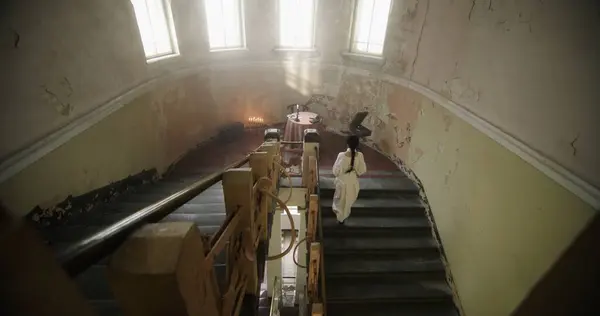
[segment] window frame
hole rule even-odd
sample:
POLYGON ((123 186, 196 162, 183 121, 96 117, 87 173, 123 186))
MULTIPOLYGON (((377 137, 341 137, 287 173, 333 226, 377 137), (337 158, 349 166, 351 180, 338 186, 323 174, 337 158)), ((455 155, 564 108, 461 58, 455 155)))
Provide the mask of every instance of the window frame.
POLYGON ((206 35, 208 40, 209 52, 219 52, 234 51, 247 50, 246 28, 245 21, 245 0, 236 0, 239 4, 239 16, 240 34, 241 42, 239 46, 228 46, 226 45, 222 47, 211 47, 210 34, 210 26, 208 18, 207 4, 207 0, 203 0, 205 14, 204 15, 206 22, 206 35))
POLYGON ((319 0, 313 0, 312 24, 311 37, 311 43, 309 46, 305 47, 283 46, 281 42, 281 2, 286 0, 277 0, 277 18, 278 42, 275 51, 306 51, 310 52, 316 50, 316 29, 319 0))
MULTIPOLYGON (((357 50, 356 48, 358 41, 355 40, 357 28, 358 9, 360 2, 365 0, 354 0, 352 15, 352 20, 349 39, 348 50, 347 55, 362 56, 372 58, 383 58, 385 51, 386 38, 388 33, 389 22, 389 18, 393 8, 394 2, 393 0, 390 0, 390 4, 387 13, 388 17, 385 30, 384 39, 382 45, 382 53, 372 53, 364 51, 357 50)), ((373 24, 373 18, 371 18, 370 23, 373 24)), ((369 42, 367 42, 367 47, 369 46, 369 42)), ((375 2, 378 0, 372 0, 375 2)))
MULTIPOLYGON (((167 29, 167 33, 169 38, 170 47, 170 51, 166 52, 163 52, 151 55, 148 55, 143 44, 142 36, 139 22, 138 21, 137 14, 134 6, 134 15, 138 29, 138 33, 142 44, 142 48, 144 52, 145 58, 147 63, 150 63, 178 56, 180 55, 176 30, 171 6, 172 0, 157 0, 161 2, 167 29)), ((146 4, 147 9, 147 0, 143 0, 146 4)), ((132 4, 133 7, 133 0, 129 0, 132 4)), ((148 15, 148 19, 151 20, 149 13, 148 15)))

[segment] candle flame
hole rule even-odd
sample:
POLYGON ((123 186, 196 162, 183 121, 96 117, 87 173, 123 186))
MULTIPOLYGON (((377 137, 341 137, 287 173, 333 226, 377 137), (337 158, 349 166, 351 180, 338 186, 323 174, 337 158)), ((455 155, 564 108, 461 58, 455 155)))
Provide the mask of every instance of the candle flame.
POLYGON ((264 121, 264 119, 260 117, 255 117, 253 116, 248 118, 248 122, 253 123, 263 123, 264 121))

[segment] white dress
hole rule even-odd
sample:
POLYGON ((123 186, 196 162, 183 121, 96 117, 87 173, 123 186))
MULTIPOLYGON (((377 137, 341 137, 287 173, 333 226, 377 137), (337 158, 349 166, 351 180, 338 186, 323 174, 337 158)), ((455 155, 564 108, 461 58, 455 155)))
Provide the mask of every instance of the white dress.
POLYGON ((362 152, 356 152, 353 171, 347 172, 350 167, 351 159, 351 152, 349 148, 346 152, 339 153, 333 168, 335 190, 332 208, 336 215, 338 221, 343 222, 350 214, 352 205, 356 201, 360 189, 359 184, 358 177, 366 172, 366 166, 362 152))

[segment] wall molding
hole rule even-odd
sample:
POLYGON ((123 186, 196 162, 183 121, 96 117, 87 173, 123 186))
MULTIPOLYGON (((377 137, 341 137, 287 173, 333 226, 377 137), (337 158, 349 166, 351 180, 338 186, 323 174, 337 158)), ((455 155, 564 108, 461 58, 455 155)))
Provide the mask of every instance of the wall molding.
POLYGON ((383 79, 392 83, 396 83, 412 90, 418 92, 428 98, 435 103, 440 105, 498 143, 530 164, 544 174, 580 198, 594 208, 595 210, 600 211, 600 190, 564 167, 550 159, 515 137, 509 134, 493 124, 464 107, 429 88, 407 79, 384 75, 383 79))
MULTIPOLYGON (((386 74, 377 73, 364 69, 336 64, 323 63, 316 60, 310 60, 305 62, 321 68, 335 68, 341 71, 364 75, 399 85, 417 92, 443 107, 524 160, 590 205, 596 210, 600 210, 600 190, 562 166, 532 148, 520 140, 459 104, 447 98, 434 90, 405 78, 386 74)), ((285 66, 289 61, 277 61, 204 63, 172 70, 137 85, 125 91, 121 94, 99 105, 92 111, 75 119, 70 123, 23 149, 11 155, 0 163, 0 183, 7 180, 108 116, 157 85, 189 75, 199 74, 201 70, 208 70, 208 74, 213 70, 236 67, 260 67, 273 68, 285 66)))

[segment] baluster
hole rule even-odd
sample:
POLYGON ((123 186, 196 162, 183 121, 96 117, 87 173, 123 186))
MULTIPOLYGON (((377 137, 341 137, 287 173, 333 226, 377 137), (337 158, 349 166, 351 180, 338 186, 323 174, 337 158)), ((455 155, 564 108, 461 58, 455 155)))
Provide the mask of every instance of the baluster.
POLYGON ((308 216, 306 244, 310 246, 315 239, 316 241, 317 223, 318 211, 319 197, 315 194, 310 195, 308 216))
POLYGON ((268 161, 267 152, 255 152, 250 157, 249 164, 252 170, 255 186, 258 185, 258 190, 254 191, 255 212, 254 214, 256 218, 255 227, 255 237, 256 235, 255 246, 256 246, 260 240, 265 240, 266 236, 268 203, 271 199, 259 191, 262 189, 266 189, 271 190, 271 183, 269 178, 268 161), (257 180, 261 183, 256 184, 257 180), (264 178, 269 179, 269 180, 264 180, 264 178))
POLYGON ((253 207, 254 204, 252 191, 254 182, 252 172, 250 168, 239 168, 226 171, 223 175, 223 185, 225 205, 227 214, 238 211, 244 213, 239 225, 242 231, 237 236, 233 236, 228 249, 228 276, 234 267, 240 268, 240 273, 246 276, 247 280, 245 292, 254 295, 258 295, 259 288, 255 255, 254 242, 255 238, 254 234, 255 230, 254 225, 255 221, 253 207), (236 257, 236 251, 239 256, 236 257))
POLYGON ((308 290, 308 296, 310 301, 314 302, 318 301, 318 285, 321 255, 321 245, 317 242, 313 242, 310 247, 309 262, 309 267, 308 290))
POLYGON ((322 303, 313 303, 312 306, 311 316, 324 316, 323 307, 322 303))

